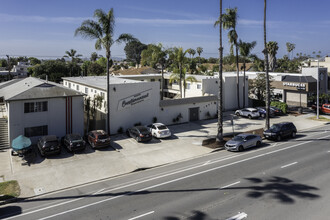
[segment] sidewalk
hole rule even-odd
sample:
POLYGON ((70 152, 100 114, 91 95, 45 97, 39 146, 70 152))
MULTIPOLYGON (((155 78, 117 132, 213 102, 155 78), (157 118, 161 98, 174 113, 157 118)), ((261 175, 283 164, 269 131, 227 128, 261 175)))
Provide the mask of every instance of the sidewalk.
MULTIPOLYGON (((44 159, 39 156, 35 163, 30 166, 22 165, 22 160, 18 157, 12 157, 9 149, 0 153, 0 177, 2 176, 5 181, 14 179, 19 181, 21 189, 21 197, 29 197, 103 179, 129 173, 142 168, 149 168, 174 162, 192 158, 212 152, 212 149, 201 146, 203 140, 216 136, 217 130, 217 120, 214 119, 169 126, 173 134, 172 138, 163 140, 154 139, 149 143, 136 143, 136 141, 123 135, 112 136, 113 146, 116 150, 110 148, 102 150, 93 150, 88 146, 84 152, 72 155, 63 150, 61 155, 44 159)), ((271 124, 283 121, 292 121, 296 126, 299 131, 326 124, 322 122, 306 119, 314 115, 307 114, 299 116, 283 116, 271 119, 271 124)), ((259 119, 251 120, 244 118, 234 118, 235 132, 240 132, 247 131, 264 127, 265 119, 259 119)), ((230 121, 230 115, 234 112, 228 112, 224 114, 224 133, 232 134, 232 127, 230 121)))

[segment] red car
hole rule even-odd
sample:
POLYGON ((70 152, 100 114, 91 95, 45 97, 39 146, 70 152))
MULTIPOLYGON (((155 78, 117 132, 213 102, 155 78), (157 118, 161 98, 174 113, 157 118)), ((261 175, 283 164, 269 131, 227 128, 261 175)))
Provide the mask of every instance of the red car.
POLYGON ((111 146, 110 145, 110 138, 108 134, 105 131, 101 130, 93 130, 88 133, 88 141, 90 145, 93 149, 98 148, 102 148, 111 146))
MULTIPOLYGON (((323 104, 319 107, 319 111, 322 113, 326 114, 330 114, 330 104, 326 103, 327 104, 323 104)), ((317 109, 316 105, 312 105, 312 109, 316 110, 317 109)))

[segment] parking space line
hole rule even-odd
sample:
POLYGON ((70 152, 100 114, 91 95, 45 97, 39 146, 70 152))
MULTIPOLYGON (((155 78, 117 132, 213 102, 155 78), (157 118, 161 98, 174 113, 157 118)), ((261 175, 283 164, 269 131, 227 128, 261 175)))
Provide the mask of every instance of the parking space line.
POLYGON ((247 218, 247 214, 243 212, 238 212, 240 213, 225 220, 240 220, 246 218, 247 218))
POLYGON ((281 166, 281 168, 285 168, 296 164, 299 162, 294 162, 283 166, 281 166))
POLYGON ((219 190, 224 189, 229 187, 240 183, 240 181, 237 181, 237 182, 224 186, 219 189, 219 190))

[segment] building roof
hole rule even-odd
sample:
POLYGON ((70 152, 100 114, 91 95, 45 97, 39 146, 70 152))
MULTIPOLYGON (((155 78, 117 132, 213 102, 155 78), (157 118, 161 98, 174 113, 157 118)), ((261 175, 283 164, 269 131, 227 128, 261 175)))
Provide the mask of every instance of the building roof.
POLYGON ((318 81, 313 77, 311 76, 303 76, 305 75, 297 76, 287 75, 283 77, 282 81, 285 82, 301 82, 305 83, 314 82, 318 81))
POLYGON ((69 89, 59 84, 52 82, 39 79, 32 77, 22 79, 18 80, 12 80, 5 84, 0 86, 0 96, 3 96, 5 101, 21 100, 34 99, 53 98, 57 97, 76 96, 83 96, 84 94, 71 89, 69 89))
MULTIPOLYGON (((106 90, 106 84, 107 80, 106 76, 89 76, 85 77, 64 77, 61 79, 65 80, 82 85, 84 85, 97 88, 102 90, 106 90)), ((142 81, 127 79, 118 77, 110 76, 110 85, 117 84, 139 83, 143 83, 142 81)))
POLYGON ((154 73, 158 73, 159 71, 155 69, 150 67, 147 67, 135 68, 134 67, 132 68, 122 70, 114 71, 114 74, 119 75, 132 75, 145 74, 154 73))

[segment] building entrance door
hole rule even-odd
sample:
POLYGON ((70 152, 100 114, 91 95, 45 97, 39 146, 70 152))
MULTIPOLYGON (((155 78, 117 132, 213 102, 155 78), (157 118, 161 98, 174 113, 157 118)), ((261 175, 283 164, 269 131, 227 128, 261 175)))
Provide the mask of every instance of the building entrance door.
POLYGON ((197 108, 189 108, 189 121, 198 121, 199 119, 199 107, 195 107, 197 108))

